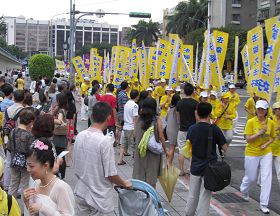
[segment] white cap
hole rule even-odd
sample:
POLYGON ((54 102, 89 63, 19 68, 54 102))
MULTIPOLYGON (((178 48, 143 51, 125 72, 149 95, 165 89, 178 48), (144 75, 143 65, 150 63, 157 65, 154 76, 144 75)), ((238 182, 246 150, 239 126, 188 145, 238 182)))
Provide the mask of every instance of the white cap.
POLYGON ((160 81, 162 83, 166 83, 166 80, 163 78, 161 78, 160 81))
POLYGON ((180 92, 181 90, 180 86, 177 86, 175 89, 175 91, 180 92))
POLYGON ((268 105, 267 101, 263 100, 260 100, 256 102, 256 108, 258 109, 259 108, 268 109, 269 105, 268 105))
POLYGON ((165 91, 173 91, 172 87, 168 86, 166 86, 165 91))
POLYGON ((233 84, 230 84, 229 87, 229 89, 235 88, 237 87, 233 84))
POLYGON ((210 95, 215 95, 213 96, 218 97, 217 92, 212 90, 210 93, 210 95))
POLYGON ((152 91, 154 90, 150 87, 149 87, 145 90, 148 91, 152 91))
POLYGON ((89 78, 88 77, 84 77, 84 81, 89 81, 89 78))
POLYGON ((103 87, 103 85, 101 84, 99 84, 100 89, 104 88, 103 87))
POLYGON ((200 93, 200 97, 208 97, 208 93, 205 91, 204 91, 200 93))

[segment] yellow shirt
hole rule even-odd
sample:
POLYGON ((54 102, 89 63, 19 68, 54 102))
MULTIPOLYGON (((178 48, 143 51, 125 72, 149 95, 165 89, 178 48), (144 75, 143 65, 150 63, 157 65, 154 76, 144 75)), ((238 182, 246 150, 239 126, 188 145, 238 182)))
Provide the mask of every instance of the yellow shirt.
POLYGON ((233 105, 234 103, 235 110, 237 110, 237 106, 240 104, 240 99, 238 93, 236 93, 236 92, 232 94, 233 93, 229 92, 231 96, 230 99, 230 101, 233 105))
MULTIPOLYGON (((262 151, 261 146, 270 140, 270 139, 275 137, 275 126, 273 122, 269 117, 267 120, 267 129, 266 133, 260 136, 253 141, 254 142, 247 143, 245 150, 245 156, 262 156, 267 154, 271 152, 271 145, 270 145, 262 151)), ((250 136, 258 133, 264 126, 259 120, 257 116, 255 116, 255 117, 249 120, 248 121, 245 128, 244 133, 246 135, 250 136)))
POLYGON ((82 83, 81 88, 81 95, 87 96, 88 94, 88 89, 91 87, 85 83, 82 83))
POLYGON ((161 97, 165 95, 165 87, 159 86, 158 85, 155 89, 154 97, 155 99, 159 99, 159 97, 161 97))
POLYGON ((213 119, 217 117, 216 115, 215 117, 215 111, 217 106, 221 103, 219 99, 217 98, 214 100, 209 99, 208 101, 212 106, 211 119, 213 119))
POLYGON ((272 151, 273 156, 280 156, 280 129, 278 129, 280 126, 280 122, 278 121, 277 120, 276 116, 273 116, 273 120, 275 128, 276 137, 274 141, 271 145, 272 151))
MULTIPOLYGON (((256 113, 256 104, 253 98, 251 97, 250 97, 245 104, 245 108, 247 108, 247 110, 248 110, 252 113, 256 113)), ((247 115, 247 120, 248 120, 256 116, 256 114, 254 115, 252 115, 247 112, 246 111, 247 115)))
POLYGON ((162 95, 160 102, 160 106, 165 103, 166 104, 162 107, 161 108, 161 117, 165 118, 167 114, 169 105, 170 105, 172 96, 171 95, 168 99, 168 95, 164 95, 163 97, 162 95), (167 101, 166 103, 164 102, 167 101))
POLYGON ((140 84, 137 85, 139 86, 137 86, 133 84, 131 86, 131 90, 137 90, 139 93, 139 95, 142 90, 142 88, 140 84))
MULTIPOLYGON (((236 111, 235 107, 233 103, 229 103, 229 105, 227 109, 219 120, 218 119, 217 125, 220 129, 225 130, 229 130, 233 129, 233 125, 232 120, 236 118, 236 111)), ((222 103, 218 103, 216 107, 215 108, 214 115, 217 117, 221 116, 221 115, 226 108, 228 106, 224 106, 222 103)))
POLYGON ((0 215, 15 216, 21 216, 21 211, 16 199, 13 196, 12 199, 12 203, 9 215, 8 214, 8 204, 7 193, 0 188, 0 215))
POLYGON ((19 90, 23 90, 24 88, 24 80, 20 78, 18 78, 17 81, 17 89, 19 90))

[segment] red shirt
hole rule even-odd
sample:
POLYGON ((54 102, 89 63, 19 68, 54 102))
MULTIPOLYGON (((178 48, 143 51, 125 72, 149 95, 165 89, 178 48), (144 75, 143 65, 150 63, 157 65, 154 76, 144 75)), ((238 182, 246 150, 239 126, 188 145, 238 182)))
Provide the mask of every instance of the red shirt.
MULTIPOLYGON (((117 105, 116 101, 116 97, 113 95, 109 93, 106 94, 100 97, 99 101, 105 102, 109 104, 110 105, 112 109, 116 109, 117 105)), ((108 126, 114 126, 115 124, 115 120, 113 115, 113 111, 111 114, 111 117, 109 121, 108 122, 108 126)))

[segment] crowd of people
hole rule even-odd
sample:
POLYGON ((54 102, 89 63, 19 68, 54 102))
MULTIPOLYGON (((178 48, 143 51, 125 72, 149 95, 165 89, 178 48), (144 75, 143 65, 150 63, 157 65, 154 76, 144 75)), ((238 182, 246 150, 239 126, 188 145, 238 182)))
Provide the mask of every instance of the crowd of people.
MULTIPOLYGON (((0 172, 6 201, 4 205, 8 205, 9 196, 12 195, 12 206, 5 209, 8 215, 34 215, 91 215, 106 214, 114 211, 113 194, 113 184, 131 188, 131 182, 123 179, 118 175, 116 166, 126 166, 126 157, 132 157, 134 161, 132 177, 146 182, 155 188, 165 160, 168 165, 172 165, 176 148, 179 149, 178 162, 181 176, 190 175, 190 190, 186 210, 186 215, 209 215, 211 192, 203 188, 203 173, 209 162, 217 159, 216 146, 225 153, 230 146, 238 117, 237 107, 241 103, 234 84, 230 84, 229 91, 220 94, 213 85, 207 90, 189 83, 183 83, 175 88, 168 86, 165 79, 154 81, 152 86, 144 89, 138 79, 123 81, 117 90, 113 83, 102 83, 85 77, 82 83, 70 86, 68 82, 56 74, 52 80, 46 77, 40 77, 36 80, 31 80, 30 85, 26 88, 24 76, 19 72, 12 82, 7 82, 6 76, 0 77, 0 115, 2 130, 0 153, 0 172), (64 180, 66 171, 72 160, 77 181, 74 192, 64 180), (210 160, 207 156, 208 146, 208 131, 211 124, 213 125, 213 149, 210 160), (187 167, 184 163, 186 159, 182 152, 187 142, 192 148, 187 167), (77 133, 78 111, 81 121, 87 121, 88 129, 77 133), (18 205, 15 198, 21 195, 24 205, 18 205), (116 164, 114 147, 119 147, 119 155, 116 164), (70 152, 65 156, 59 156, 66 151, 70 152), (199 194, 201 199, 198 206, 199 194)), ((276 102, 271 109, 266 101, 254 95, 244 105, 249 118, 243 133, 247 142, 245 152, 245 175, 239 188, 245 201, 249 201, 249 191, 251 184, 257 181, 259 172, 259 182, 261 187, 260 208, 265 214, 269 212, 268 205, 272 179, 272 165, 274 161, 278 179, 280 183, 280 102, 276 102)))

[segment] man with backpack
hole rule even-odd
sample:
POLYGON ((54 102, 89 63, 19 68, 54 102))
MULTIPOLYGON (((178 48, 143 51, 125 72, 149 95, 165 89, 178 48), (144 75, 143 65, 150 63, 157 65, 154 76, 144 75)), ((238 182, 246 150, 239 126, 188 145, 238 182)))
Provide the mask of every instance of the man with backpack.
MULTIPOLYGON (((22 102, 23 104, 24 96, 24 91, 20 90, 17 90, 13 92, 14 98, 14 104, 6 109, 5 111, 3 125, 4 144, 7 144, 9 135, 11 130, 16 127, 16 123, 18 115, 19 117, 19 112, 24 108, 22 102)), ((10 181, 10 166, 11 156, 9 152, 7 151, 5 162, 5 168, 3 184, 5 190, 8 190, 10 181)))
MULTIPOLYGON (((21 216, 21 211, 16 199, 11 195, 8 195, 7 191, 6 193, 0 186, 0 211, 1 215, 14 216, 21 216)), ((0 157, 0 180, 2 179, 3 175, 4 167, 4 163, 2 157, 0 157)))

